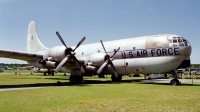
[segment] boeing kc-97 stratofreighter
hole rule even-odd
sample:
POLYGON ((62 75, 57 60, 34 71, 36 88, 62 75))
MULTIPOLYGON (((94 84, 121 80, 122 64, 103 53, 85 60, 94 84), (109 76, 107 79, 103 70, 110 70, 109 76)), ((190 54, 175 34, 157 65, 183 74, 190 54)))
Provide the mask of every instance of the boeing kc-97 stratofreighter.
POLYGON ((177 85, 181 82, 177 79, 175 70, 180 68, 184 68, 190 66, 190 62, 191 46, 187 40, 181 36, 172 34, 162 34, 131 38, 116 40, 104 42, 102 40, 98 43, 87 44, 85 45, 81 45, 86 38, 84 36, 81 40, 76 46, 69 47, 65 43, 59 32, 55 32, 63 44, 62 46, 56 46, 52 48, 47 48, 41 43, 39 39, 36 31, 35 22, 31 21, 28 27, 27 44, 26 52, 7 50, 0 50, 0 57, 10 58, 22 60, 27 61, 31 65, 38 69, 46 69, 46 72, 50 72, 54 75, 54 72, 58 72, 71 73, 70 78, 70 82, 75 83, 79 83, 83 81, 83 76, 87 76, 107 74, 111 74, 112 81, 121 81, 123 75, 132 74, 146 74, 169 73, 169 72, 173 73, 175 77, 171 80, 170 84, 177 85))

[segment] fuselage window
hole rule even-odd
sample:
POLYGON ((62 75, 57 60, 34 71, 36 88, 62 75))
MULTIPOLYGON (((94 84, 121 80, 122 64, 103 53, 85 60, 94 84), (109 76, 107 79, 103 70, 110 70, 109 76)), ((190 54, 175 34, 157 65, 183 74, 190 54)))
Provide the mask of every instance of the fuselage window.
POLYGON ((82 52, 82 55, 84 55, 84 52, 82 52))
POLYGON ((100 50, 98 50, 98 53, 100 53, 100 50))
POLYGON ((133 47, 133 50, 135 50, 135 47, 133 47))

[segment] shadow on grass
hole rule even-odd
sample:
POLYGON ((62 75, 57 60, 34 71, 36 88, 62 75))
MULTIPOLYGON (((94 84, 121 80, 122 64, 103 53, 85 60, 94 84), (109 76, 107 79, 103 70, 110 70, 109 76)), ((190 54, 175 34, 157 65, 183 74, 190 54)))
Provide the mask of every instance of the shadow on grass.
MULTIPOLYGON (((87 84, 115 84, 128 83, 132 83, 143 84, 147 84, 162 85, 167 85, 171 86, 170 81, 171 80, 167 81, 169 80, 165 81, 167 80, 162 80, 158 79, 160 80, 154 79, 125 79, 127 80, 123 80, 120 82, 113 82, 110 80, 106 81, 92 80, 84 80, 84 83, 87 84)), ((200 86, 200 84, 195 84, 182 83, 182 84, 178 86, 200 86)))
MULTIPOLYGON (((59 82, 59 81, 55 83, 42 83, 26 84, 10 85, 0 85, 0 90, 5 89, 23 88, 21 89, 26 88, 30 88, 41 87, 45 87, 62 86, 89 86, 93 84, 116 84, 131 83, 136 84, 134 83, 141 84, 146 84, 163 85, 167 85, 172 86, 168 83, 170 82, 165 80, 159 80, 159 83, 158 81, 157 83, 158 80, 154 79, 150 80, 140 79, 129 79, 123 80, 120 82, 113 82, 110 80, 97 80, 93 79, 91 80, 87 79, 85 80, 80 84, 73 84, 69 82, 59 82)), ((200 86, 200 84, 190 84, 184 83, 179 86, 200 86)), ((50 79, 55 80, 67 80, 69 79, 55 78, 51 79, 53 78, 50 79)))

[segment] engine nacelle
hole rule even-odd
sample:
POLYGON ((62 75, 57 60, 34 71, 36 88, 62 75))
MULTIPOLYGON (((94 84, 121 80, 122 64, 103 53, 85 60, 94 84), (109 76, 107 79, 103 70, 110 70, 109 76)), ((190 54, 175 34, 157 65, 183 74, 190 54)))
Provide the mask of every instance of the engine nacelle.
POLYGON ((92 64, 92 65, 100 67, 105 61, 106 59, 106 54, 104 53, 97 53, 90 55, 89 60, 92 64))
POLYGON ((55 62, 60 62, 61 61, 65 58, 66 54, 66 50, 68 50, 64 47, 66 46, 58 46, 51 48, 46 54, 45 52, 45 57, 52 57, 52 60, 57 61, 55 62))
POLYGON ((37 68, 41 68, 54 69, 56 68, 56 62, 48 61, 44 61, 46 62, 42 64, 42 62, 41 64, 39 60, 37 61, 31 62, 31 66, 32 65, 37 68))
POLYGON ((56 67, 56 62, 48 61, 47 60, 45 65, 42 66, 45 68, 52 69, 56 67))
POLYGON ((47 72, 45 73, 50 72, 54 72, 53 69, 45 69, 41 68, 40 70, 40 68, 36 68, 34 67, 33 71, 36 73, 43 73, 47 72))
POLYGON ((88 72, 96 72, 97 70, 97 68, 93 66, 87 65, 89 66, 86 66, 85 70, 88 72))

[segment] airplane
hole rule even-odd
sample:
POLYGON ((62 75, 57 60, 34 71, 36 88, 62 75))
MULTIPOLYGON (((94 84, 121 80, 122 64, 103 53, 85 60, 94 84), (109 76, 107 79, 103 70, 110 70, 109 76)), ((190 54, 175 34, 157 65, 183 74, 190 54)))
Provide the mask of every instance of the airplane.
POLYGON ((83 41, 87 38, 83 37, 77 45, 71 47, 67 46, 65 42, 58 31, 56 33, 63 45, 50 48, 45 47, 41 42, 38 37, 36 30, 36 26, 34 21, 31 21, 28 27, 27 41, 27 45, 26 52, 0 49, 0 57, 17 59, 27 61, 27 63, 35 67, 36 68, 48 70, 52 73, 57 72, 71 73, 69 79, 71 83, 81 83, 83 80, 83 76, 102 75, 107 74, 111 74, 112 81, 117 82, 122 80, 122 75, 137 74, 151 74, 168 73, 172 73, 174 77, 169 83, 173 85, 178 85, 181 83, 178 79, 176 70, 180 68, 185 68, 191 65, 190 61, 190 57, 192 49, 191 45, 186 39, 181 36, 173 34, 161 34, 130 38, 115 40, 104 42, 101 40, 97 43, 88 44, 82 45, 83 41))

